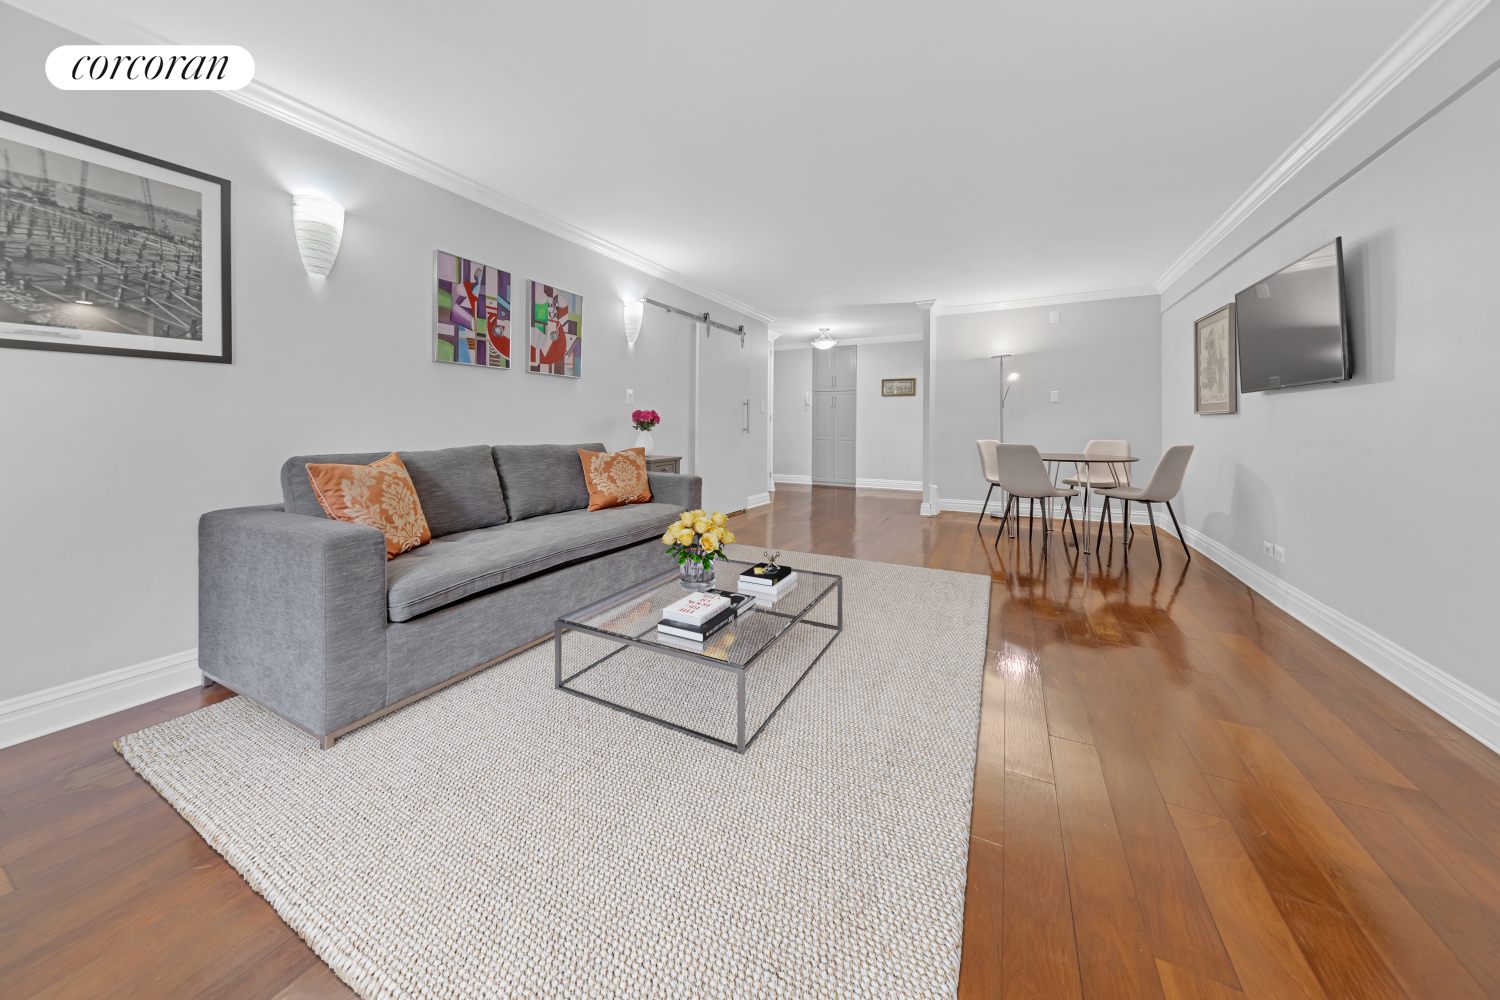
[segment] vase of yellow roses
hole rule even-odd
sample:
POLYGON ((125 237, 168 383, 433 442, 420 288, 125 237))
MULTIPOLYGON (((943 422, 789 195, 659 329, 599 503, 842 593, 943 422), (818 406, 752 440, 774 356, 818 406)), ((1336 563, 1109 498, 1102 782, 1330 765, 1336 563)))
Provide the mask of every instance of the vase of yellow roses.
POLYGON ((668 528, 661 539, 679 564, 679 583, 686 590, 702 592, 712 588, 715 576, 712 564, 716 558, 728 558, 722 547, 735 541, 735 535, 725 528, 727 517, 719 511, 709 514, 702 509, 683 513, 678 521, 668 528))

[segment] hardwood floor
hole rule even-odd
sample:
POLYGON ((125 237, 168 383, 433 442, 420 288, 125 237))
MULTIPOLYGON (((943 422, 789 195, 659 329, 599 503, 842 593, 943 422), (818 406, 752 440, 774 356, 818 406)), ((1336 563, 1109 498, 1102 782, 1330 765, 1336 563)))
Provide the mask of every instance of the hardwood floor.
MULTIPOLYGON (((959 992, 961 997, 1150 997, 1172 1000, 1500 997, 1500 757, 1260 598, 1200 555, 1187 562, 1175 538, 1162 535, 1163 566, 1156 565, 1148 531, 1137 533, 1127 566, 1119 532, 1097 560, 1086 562, 1054 536, 1044 558, 1042 534, 996 543, 995 521, 975 531, 975 514, 918 517, 916 494, 782 486, 772 504, 732 518, 731 527, 745 544, 987 574, 992 589, 959 992)), ((0 993, 7 998, 330 998, 353 996, 212 849, 116 755, 117 737, 233 694, 218 688, 187 692, 0 751, 0 993)))
POLYGON ((976 531, 972 513, 919 518, 916 495, 782 486, 773 503, 732 520, 742 543, 990 574, 992 597, 972 826, 959 997, 1150 997, 1170 1000, 1500 997, 1500 757, 1266 601, 1199 554, 1188 563, 1176 538, 1162 534, 1162 566, 1155 561, 1149 531, 1137 532, 1126 564, 1122 530, 1092 562, 1042 533, 1000 541, 994 520, 976 531))

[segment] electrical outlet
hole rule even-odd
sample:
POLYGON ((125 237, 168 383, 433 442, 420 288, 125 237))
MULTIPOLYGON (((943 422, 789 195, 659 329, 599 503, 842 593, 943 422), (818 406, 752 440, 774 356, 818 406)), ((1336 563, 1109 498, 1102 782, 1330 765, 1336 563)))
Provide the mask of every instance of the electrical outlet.
POLYGON ((1058 324, 1060 321, 1060 311, 1049 311, 1049 324, 1058 324))
POLYGON ((1274 548, 1274 558, 1279 562, 1285 563, 1286 559, 1286 553, 1284 548, 1277 544, 1274 548))
POLYGON ((629 404, 634 402, 634 393, 633 389, 627 389, 627 398, 626 402, 629 404))
POLYGON ((767 410, 767 403, 763 400, 761 404, 761 412, 766 414, 767 410))
POLYGON ((1055 403, 1059 402, 1059 390, 1051 390, 1050 393, 1050 402, 1055 403))
POLYGON ((811 403, 811 393, 806 391, 804 398, 804 403, 805 407, 810 407, 811 403))
POLYGON ((1263 556, 1274 558, 1274 548, 1273 543, 1268 540, 1263 540, 1262 546, 1263 556))

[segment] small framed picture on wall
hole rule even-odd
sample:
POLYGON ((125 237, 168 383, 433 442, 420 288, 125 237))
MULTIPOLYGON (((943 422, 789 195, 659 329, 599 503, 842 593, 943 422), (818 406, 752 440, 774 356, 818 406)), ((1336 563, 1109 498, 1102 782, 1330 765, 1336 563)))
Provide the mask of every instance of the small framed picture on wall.
POLYGON ((1198 414, 1232 414, 1236 412, 1236 333, 1234 304, 1228 304, 1197 320, 1194 325, 1194 412, 1198 414))
POLYGON ((916 396, 916 378, 905 378, 903 379, 883 379, 881 385, 881 395, 885 397, 916 396))

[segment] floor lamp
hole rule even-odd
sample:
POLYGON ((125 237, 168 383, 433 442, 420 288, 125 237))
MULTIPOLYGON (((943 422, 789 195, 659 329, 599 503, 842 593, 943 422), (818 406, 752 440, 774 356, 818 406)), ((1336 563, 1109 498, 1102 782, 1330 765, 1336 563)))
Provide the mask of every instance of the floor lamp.
MULTIPOLYGON (((1005 359, 1013 356, 1012 352, 990 356, 992 359, 1000 359, 1000 365, 1002 396, 1000 403, 1000 415, 999 420, 1000 424, 999 441, 1004 444, 1004 413, 1005 405, 1010 389, 1020 376, 1020 372, 1013 372, 1007 377, 1005 373, 1005 359)), ((1002 490, 1002 499, 1007 499, 1002 490)))

